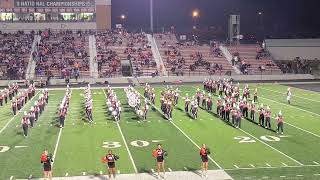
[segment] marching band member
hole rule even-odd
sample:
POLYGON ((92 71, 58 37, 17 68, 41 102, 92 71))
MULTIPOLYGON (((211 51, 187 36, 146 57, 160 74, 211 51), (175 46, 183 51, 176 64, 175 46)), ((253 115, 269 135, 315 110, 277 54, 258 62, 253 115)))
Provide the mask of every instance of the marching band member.
POLYGON ((255 88, 254 95, 254 100, 252 101, 257 102, 258 100, 258 90, 259 89, 255 88))
POLYGON ((213 103, 211 97, 211 93, 208 94, 207 103, 207 110, 210 111, 212 110, 212 107, 213 103))
POLYGON ((24 137, 27 137, 28 135, 28 130, 30 123, 28 114, 25 110, 24 115, 21 121, 23 131, 24 137))
POLYGON ((17 102, 15 98, 13 96, 13 99, 11 105, 13 113, 13 115, 16 115, 17 111, 17 102))
POLYGON ((33 128, 35 119, 34 107, 31 107, 29 114, 30 126, 32 128, 33 128))
POLYGON ((194 119, 196 120, 198 116, 198 105, 195 101, 192 106, 190 107, 192 107, 191 112, 194 119))
POLYGON ((0 91, 0 106, 3 106, 3 102, 4 96, 3 95, 3 91, 0 91))
POLYGON ((283 133, 283 127, 284 119, 281 111, 279 111, 277 118, 276 116, 277 126, 277 133, 280 133, 280 130, 282 135, 283 133))
POLYGON ((265 115, 264 117, 265 111, 263 107, 263 104, 261 104, 259 110, 258 109, 259 117, 259 125, 263 126, 264 125, 264 121, 265 115))
POLYGON ((216 107, 216 112, 218 116, 221 116, 221 110, 222 104, 221 97, 219 95, 217 102, 216 103, 217 109, 216 107))
POLYGON ((246 98, 243 99, 242 108, 242 113, 245 118, 248 118, 248 105, 246 99, 246 98))
POLYGON ((250 119, 253 121, 255 121, 255 114, 256 110, 255 105, 253 100, 252 102, 249 106, 250 110, 250 119))
POLYGON ((235 116, 236 120, 236 128, 241 128, 241 123, 242 113, 239 106, 237 106, 236 117, 235 116))
POLYGON ((174 93, 174 106, 176 106, 178 104, 179 92, 178 88, 177 87, 174 93))
POLYGON ((271 129, 271 111, 269 106, 266 107, 265 116, 265 128, 271 129))
POLYGON ((291 99, 292 93, 291 92, 291 88, 289 87, 287 91, 287 100, 288 104, 291 104, 291 99))
POLYGON ((185 104, 185 112, 188 113, 189 111, 190 100, 188 96, 188 95, 187 93, 185 98, 184 96, 185 104))
POLYGON ((146 120, 147 120, 147 115, 149 108, 147 99, 145 99, 145 102, 143 110, 143 119, 146 120))

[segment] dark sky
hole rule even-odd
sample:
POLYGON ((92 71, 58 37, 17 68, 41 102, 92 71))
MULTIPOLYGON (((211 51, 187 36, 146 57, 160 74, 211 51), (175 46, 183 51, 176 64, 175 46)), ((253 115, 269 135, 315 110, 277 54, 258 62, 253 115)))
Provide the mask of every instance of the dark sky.
MULTIPOLYGON (((225 31, 227 30, 228 16, 231 14, 240 14, 241 18, 241 31, 243 34, 255 32, 262 21, 264 27, 264 31, 268 34, 275 35, 288 33, 292 34, 307 33, 320 33, 320 18, 319 14, 320 0, 154 0, 154 23, 155 27, 159 28, 164 26, 169 28, 172 24, 179 29, 191 29, 193 23, 191 16, 192 10, 196 8, 200 10, 201 17, 198 22, 200 26, 205 27, 209 26, 222 27, 225 31), (264 14, 260 18, 258 13, 260 11, 264 14)), ((150 0, 112 0, 112 14, 113 24, 120 23, 120 14, 125 14, 128 18, 125 23, 127 27, 140 29, 139 28, 147 29, 149 26, 149 4, 150 0)))

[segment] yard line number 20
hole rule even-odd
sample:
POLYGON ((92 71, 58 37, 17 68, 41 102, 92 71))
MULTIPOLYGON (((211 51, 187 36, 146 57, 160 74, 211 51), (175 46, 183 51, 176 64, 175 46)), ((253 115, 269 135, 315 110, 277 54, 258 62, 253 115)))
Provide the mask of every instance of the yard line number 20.
MULTIPOLYGON (((252 143, 256 142, 256 140, 249 138, 251 137, 243 136, 238 136, 233 138, 236 140, 239 140, 239 143, 252 143)), ((265 135, 264 136, 260 136, 260 139, 264 141, 271 142, 276 142, 280 141, 280 138, 275 136, 265 135)))

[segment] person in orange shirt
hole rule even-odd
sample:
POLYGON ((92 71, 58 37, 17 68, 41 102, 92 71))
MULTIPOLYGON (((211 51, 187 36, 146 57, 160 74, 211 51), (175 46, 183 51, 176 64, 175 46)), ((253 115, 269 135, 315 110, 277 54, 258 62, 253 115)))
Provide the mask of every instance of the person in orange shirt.
POLYGON ((160 145, 162 144, 158 144, 158 146, 156 150, 154 150, 152 154, 155 159, 156 157, 157 165, 158 179, 160 179, 160 171, 162 167, 163 173, 163 178, 165 178, 165 170, 164 161, 164 157, 167 156, 167 151, 163 150, 162 146, 160 145))
POLYGON ((210 154, 210 150, 208 148, 207 149, 205 144, 202 144, 202 148, 200 150, 200 154, 202 162, 202 176, 208 177, 207 173, 208 169, 208 155, 210 154))
POLYGON ((115 179, 116 177, 116 170, 115 163, 119 158, 119 156, 118 156, 114 154, 113 154, 111 150, 109 150, 107 155, 104 157, 103 157, 102 161, 103 163, 107 163, 107 167, 108 171, 109 179, 111 179, 111 173, 115 179))

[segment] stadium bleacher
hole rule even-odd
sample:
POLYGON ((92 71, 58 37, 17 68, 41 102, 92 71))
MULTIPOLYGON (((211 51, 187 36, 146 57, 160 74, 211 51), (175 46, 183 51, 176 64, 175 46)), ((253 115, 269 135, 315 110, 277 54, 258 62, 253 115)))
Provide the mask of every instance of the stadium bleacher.
POLYGON ((132 71, 134 76, 150 76, 151 74, 156 72, 156 63, 154 60, 151 50, 151 48, 146 37, 146 33, 129 33, 125 31, 108 31, 104 32, 100 32, 96 34, 97 60, 99 69, 99 73, 100 77, 110 76, 113 72, 116 76, 121 74, 121 60, 130 60, 132 65, 132 71))
POLYGON ((259 45, 255 44, 240 44, 242 45, 234 46, 229 46, 228 49, 233 56, 238 56, 239 58, 239 63, 242 68, 238 66, 240 70, 243 74, 262 74, 260 73, 267 74, 282 74, 282 72, 279 67, 275 64, 270 56, 267 56, 259 57, 259 53, 262 50, 259 45))
POLYGON ((229 71, 233 71, 232 67, 228 61, 222 55, 219 51, 218 45, 216 43, 214 46, 204 45, 195 45, 191 42, 180 43, 177 39, 175 35, 170 33, 164 33, 162 34, 156 34, 155 38, 157 42, 161 56, 163 57, 164 63, 170 75, 182 75, 182 73, 190 75, 212 75, 214 74, 219 75, 223 75, 229 71))
POLYGON ((76 77, 74 78, 83 77, 90 77, 89 66, 89 57, 88 34, 81 32, 74 33, 71 31, 66 31, 56 32, 46 31, 41 33, 41 41, 38 47, 38 57, 36 63, 35 74, 36 72, 37 77, 50 76, 57 78, 76 77))
POLYGON ((0 34, 0 45, 1 43, 0 52, 0 78, 3 79, 16 79, 20 80, 25 78, 26 70, 29 61, 34 35, 32 34, 26 34, 22 32, 16 32, 18 33, 6 34, 0 34))

